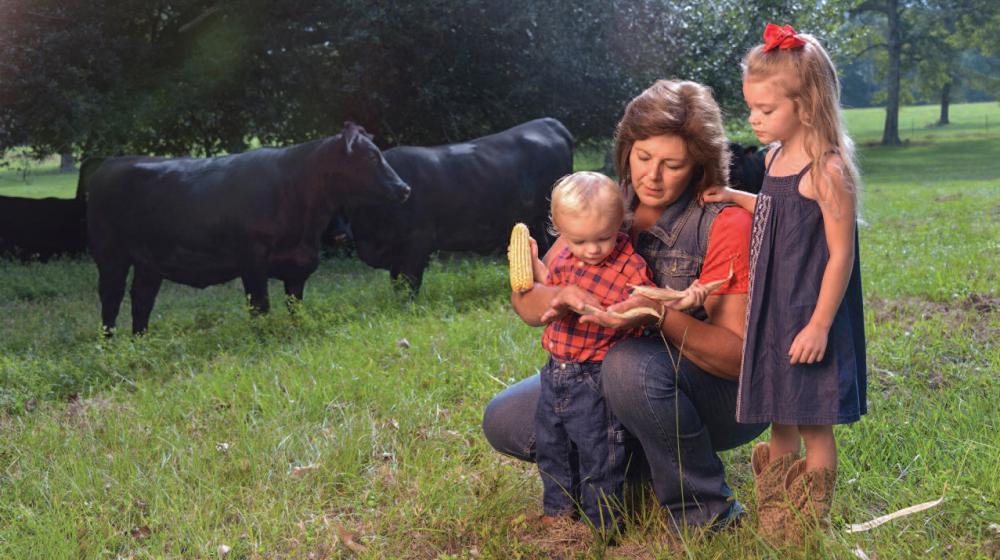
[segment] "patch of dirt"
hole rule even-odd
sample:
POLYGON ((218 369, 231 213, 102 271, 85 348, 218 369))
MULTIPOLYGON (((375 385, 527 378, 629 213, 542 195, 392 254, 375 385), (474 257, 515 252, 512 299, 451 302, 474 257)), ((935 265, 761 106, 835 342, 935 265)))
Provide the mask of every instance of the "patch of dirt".
POLYGON ((92 417, 99 416, 110 410, 123 410, 127 408, 124 404, 114 402, 110 399, 103 397, 96 397, 85 399, 80 399, 77 395, 69 401, 64 413, 67 424, 80 428, 88 426, 92 417))
POLYGON ((667 558, 682 557, 685 550, 684 546, 678 537, 665 529, 656 533, 633 536, 626 536, 625 542, 608 548, 605 555, 609 559, 621 559, 654 560, 658 558, 667 558))
POLYGON ((908 327, 914 325, 917 320, 925 320, 935 317, 941 317, 957 325, 971 321, 975 326, 985 328, 990 316, 1000 312, 1000 296, 987 293, 973 292, 967 296, 952 302, 938 302, 915 296, 905 296, 893 299, 875 298, 868 298, 864 305, 874 311, 876 324, 891 321, 897 321, 908 327), (971 313, 973 317, 966 317, 971 313))
POLYGON ((555 560, 566 560, 575 558, 587 552, 595 541, 595 535, 585 523, 568 517, 561 517, 550 523, 544 523, 542 515, 535 515, 527 516, 527 522, 515 525, 517 532, 513 536, 517 541, 537 548, 548 558, 555 560))
POLYGON ((290 559, 325 560, 333 558, 347 558, 365 553, 368 549, 361 535, 371 534, 370 528, 354 522, 325 515, 299 521, 295 533, 285 538, 286 549, 279 554, 277 558, 290 559))

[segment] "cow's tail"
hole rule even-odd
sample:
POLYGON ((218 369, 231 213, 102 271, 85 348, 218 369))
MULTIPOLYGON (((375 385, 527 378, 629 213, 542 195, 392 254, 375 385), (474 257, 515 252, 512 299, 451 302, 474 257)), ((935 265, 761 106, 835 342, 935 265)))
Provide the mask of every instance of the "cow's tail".
POLYGON ((78 185, 75 199, 79 202, 85 202, 89 188, 90 179, 94 173, 106 159, 105 157, 89 157, 81 164, 78 180, 78 185))

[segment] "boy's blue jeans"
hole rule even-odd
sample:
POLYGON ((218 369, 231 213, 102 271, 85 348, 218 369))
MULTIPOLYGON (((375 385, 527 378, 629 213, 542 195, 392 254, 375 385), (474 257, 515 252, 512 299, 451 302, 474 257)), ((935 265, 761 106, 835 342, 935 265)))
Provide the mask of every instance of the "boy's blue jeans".
POLYGON ((541 371, 541 392, 535 416, 535 427, 537 462, 543 484, 543 507, 546 515, 555 516, 574 514, 579 506, 596 528, 615 528, 620 515, 625 469, 624 427, 613 416, 604 400, 600 374, 601 362, 561 362, 551 358, 541 371))

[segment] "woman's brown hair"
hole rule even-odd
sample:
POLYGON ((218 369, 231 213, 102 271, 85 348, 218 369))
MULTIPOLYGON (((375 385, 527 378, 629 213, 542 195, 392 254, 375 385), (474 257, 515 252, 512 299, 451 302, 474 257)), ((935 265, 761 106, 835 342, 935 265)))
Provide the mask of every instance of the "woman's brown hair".
POLYGON ((632 191, 629 157, 635 141, 662 135, 673 135, 681 137, 685 141, 688 152, 696 164, 696 177, 701 173, 694 192, 696 198, 711 185, 728 186, 730 153, 722 121, 721 111, 709 87, 691 81, 659 80, 631 101, 616 128, 614 151, 615 164, 621 183, 630 196, 632 191))

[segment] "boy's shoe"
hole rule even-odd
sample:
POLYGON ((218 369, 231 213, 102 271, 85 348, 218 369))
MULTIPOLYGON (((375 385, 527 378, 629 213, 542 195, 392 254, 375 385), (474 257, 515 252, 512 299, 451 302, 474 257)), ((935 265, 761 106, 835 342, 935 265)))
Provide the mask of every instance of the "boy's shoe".
POLYGON ((755 482, 758 524, 758 532, 766 541, 775 546, 785 545, 786 538, 785 531, 793 514, 786 496, 786 476, 798 459, 797 453, 790 453, 771 461, 769 443, 758 443, 753 450, 751 464, 755 482))
POLYGON ((708 533, 714 533, 726 530, 733 530, 741 526, 746 519, 746 511, 738 500, 733 499, 725 512, 716 517, 714 521, 708 526, 708 533))
POLYGON ((830 533, 830 516, 837 474, 835 469, 824 469, 807 472, 804 458, 796 462, 787 472, 784 485, 787 496, 793 509, 787 525, 786 543, 799 546, 803 544, 807 533, 816 529, 828 534, 830 533))

